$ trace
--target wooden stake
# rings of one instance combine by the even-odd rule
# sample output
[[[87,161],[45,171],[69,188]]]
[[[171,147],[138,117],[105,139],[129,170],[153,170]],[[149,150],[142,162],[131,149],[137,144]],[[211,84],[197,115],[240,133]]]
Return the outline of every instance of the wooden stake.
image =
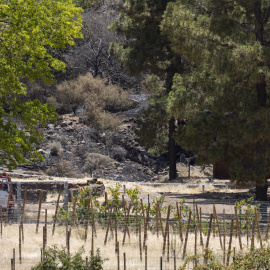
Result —
[[[205,252],[204,264],[207,264],[208,260],[208,250],[210,237],[211,233],[211,229],[212,225],[213,214],[211,214],[210,217],[208,232],[207,239],[206,243]]]
[[[72,195],[73,201],[73,205],[72,212],[71,221],[70,225],[73,226],[75,222],[76,225],[78,225],[78,223],[76,221],[77,212],[76,211],[77,197],[73,197],[73,195]],[[71,195],[72,193],[73,194],[72,190],[69,191],[71,191]]]
[[[218,230],[219,237],[221,249],[223,248],[222,243],[221,235],[220,228],[220,227],[217,214],[215,204],[215,202],[213,202],[213,208],[216,221]]]
[[[16,263],[15,258],[15,248],[13,248],[13,270],[15,270],[15,261]]]
[[[147,270],[147,244],[145,247],[145,270]]]
[[[238,217],[237,208],[236,206],[234,207],[235,211],[235,217],[237,229],[237,234],[238,236],[240,249],[242,250],[242,246],[241,237],[239,224]]]
[[[165,253],[166,243],[166,239],[168,231],[169,224],[170,208],[171,207],[169,204],[167,215],[165,230],[163,240],[163,256]]]
[[[159,222],[158,207],[158,202],[156,202],[156,218],[155,216],[156,220],[156,228],[157,236],[159,239]]]
[[[247,245],[248,247],[249,237],[249,225],[248,216],[248,212],[246,209],[246,231],[247,241]]]
[[[124,270],[126,270],[126,253],[123,254],[124,260]]]
[[[105,201],[107,209],[108,211],[108,196],[106,191],[105,193]]]
[[[95,218],[94,213],[93,202],[91,192],[90,193],[90,197],[91,205],[92,219],[92,225],[94,229],[95,237],[97,237],[96,229],[95,224]]]
[[[109,207],[108,222],[106,232],[104,241],[104,245],[106,245],[107,241],[108,234],[110,227],[111,220],[112,206],[107,206]]]
[[[21,241],[22,243],[21,238],[21,233],[22,225],[19,225],[19,259],[20,265],[22,263],[21,248]]]
[[[3,218],[2,213],[2,205],[0,205],[0,217],[1,227],[0,225],[1,229],[1,237],[2,235],[2,228],[3,220],[2,216]]]
[[[90,213],[90,194],[91,190],[89,193],[89,199],[87,207],[87,212],[85,224],[85,238],[84,236],[85,241],[87,240],[88,230],[89,221]],[[107,204],[107,208],[108,210],[108,206]]]
[[[45,226],[47,229],[47,209],[45,209]]]
[[[117,216],[115,216],[115,253],[117,253],[117,249],[118,235],[117,220]]]
[[[225,217],[225,209],[223,209],[223,263],[225,266],[226,254],[226,232]]]
[[[147,237],[148,222],[149,218],[150,204],[148,204],[147,213],[147,215],[145,219],[144,228],[144,235],[143,248],[145,248]]]
[[[136,227],[136,235],[138,235],[138,211],[136,207],[135,215]]]
[[[91,231],[92,235],[91,236],[91,253],[93,257],[94,254],[94,228],[92,223]]]
[[[116,245],[117,249],[117,269],[120,270],[120,254],[119,247],[119,243],[118,241]]]
[[[54,235],[56,222],[57,220],[58,211],[60,198],[60,194],[59,192],[58,197],[55,211],[54,220],[52,232],[52,235]]]
[[[266,241],[268,239],[268,235],[270,226],[270,215],[269,213],[267,227],[265,237]]]
[[[184,246],[182,260],[184,260],[186,253],[187,244],[188,240],[189,227],[190,227],[191,216],[192,212],[190,211],[189,210],[189,215],[187,228],[186,233]]]
[[[36,228],[36,233],[38,233],[39,224],[40,220],[40,214],[41,210],[42,198],[43,192],[41,189],[40,192],[39,203],[38,214]]]
[[[198,205],[196,203],[196,212],[197,220],[199,228],[200,238],[200,244],[203,248],[203,242],[202,231],[202,227],[201,220],[198,209]],[[201,212],[201,207],[200,210]]]
[[[159,204],[158,205],[158,213],[160,221],[160,225],[162,233],[163,238],[165,235],[165,233],[163,229],[163,225],[162,221],[161,210]]]
[[[25,208],[27,193],[27,189],[25,187],[24,192],[24,197],[22,209],[21,222],[22,225],[24,221]]]
[[[227,268],[229,265],[229,263],[231,251],[232,237],[233,233],[234,219],[231,220],[231,221],[230,236],[228,249],[227,262]]]
[[[24,218],[25,210],[26,198],[27,194],[27,190],[25,187],[24,192],[24,197],[22,209],[21,220],[21,229],[22,241],[24,244]]]
[[[68,237],[69,239],[68,223],[68,211],[66,211],[66,243],[67,253],[69,256],[69,242]]]
[[[177,215],[178,219],[179,233],[181,242],[183,242],[182,226],[182,220],[181,222],[182,218],[181,215],[182,213],[181,214],[182,210],[181,206],[179,211],[179,206],[177,201],[176,203]]]
[[[144,207],[142,199],[140,200],[141,202],[142,213],[143,217],[144,223],[145,225],[145,214]]]
[[[255,231],[255,220],[253,220],[252,232],[251,245],[251,250],[254,250],[254,245]]]
[[[138,226],[139,236],[139,245],[140,257],[141,262],[142,260],[142,251],[141,236],[141,225],[139,222]]]
[[[21,231],[22,243],[24,243],[24,227],[22,223],[21,225]]]
[[[196,258],[197,252],[197,226],[195,226],[195,230],[194,234],[195,232],[195,236],[194,251],[194,255]],[[197,265],[197,260],[195,257],[195,268]]]
[[[68,256],[70,256],[70,243],[71,231],[71,227],[68,232],[68,244],[67,248]]]
[[[174,270],[178,269],[176,267],[176,255],[175,248],[173,252],[174,256]]]
[[[6,225],[8,220],[9,212],[9,206],[11,194],[12,189],[11,184],[9,190],[9,195],[7,203],[6,215],[5,224]]]
[[[194,242],[194,254],[196,257],[197,253],[197,226],[195,226],[194,231],[194,237],[195,235]]]
[[[125,222],[125,226],[123,238],[122,245],[124,245],[126,236],[126,234],[127,232],[130,238],[129,229],[129,218],[131,207],[131,202],[129,205],[128,211]]]
[[[168,222],[167,235],[167,262],[169,262],[170,248],[170,227]]]
[[[43,226],[43,250],[45,250],[46,246],[46,228],[47,227]]]
[[[257,232],[260,243],[260,247],[262,248],[263,247],[261,235],[260,230],[259,220],[258,217],[257,210],[255,207],[255,216],[257,228]]]

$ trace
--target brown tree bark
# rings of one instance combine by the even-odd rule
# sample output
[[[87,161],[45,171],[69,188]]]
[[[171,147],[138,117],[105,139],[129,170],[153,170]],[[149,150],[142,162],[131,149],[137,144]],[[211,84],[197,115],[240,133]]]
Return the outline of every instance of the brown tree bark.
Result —
[[[264,23],[265,23],[262,17],[262,5],[261,0],[255,0],[254,3],[254,14],[255,30],[256,40],[259,41],[262,46],[264,46]],[[267,98],[266,85],[265,75],[263,73],[259,73],[257,76],[256,89],[258,106],[261,107],[265,107]],[[268,186],[266,176],[264,180],[262,183],[260,183],[256,182],[256,200],[265,201],[267,200],[267,194]],[[258,66],[262,66],[265,64],[260,62]]]
[[[256,183],[256,200],[263,201],[267,201],[267,194],[268,186],[267,179],[265,179],[264,183]]]
[[[169,122],[169,180],[172,180],[177,178],[176,161],[176,144],[174,139],[173,136],[175,132],[176,127],[175,124],[175,119],[173,118],[171,118]]]

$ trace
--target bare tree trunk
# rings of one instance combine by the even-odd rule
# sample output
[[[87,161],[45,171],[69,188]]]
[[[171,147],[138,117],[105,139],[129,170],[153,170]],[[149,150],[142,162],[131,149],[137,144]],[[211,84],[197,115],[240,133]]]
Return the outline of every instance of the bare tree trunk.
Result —
[[[263,201],[267,201],[267,192],[268,188],[267,179],[265,179],[264,183],[256,183],[256,200]]]
[[[262,46],[264,46],[264,21],[262,18],[262,1],[260,0],[255,0],[254,3],[254,14],[255,30],[256,40],[261,43]],[[265,107],[267,99],[266,84],[265,74],[260,72],[257,76],[256,88],[257,96],[257,100],[259,107]],[[265,201],[267,200],[267,189],[268,189],[266,176],[264,180],[262,183],[260,183],[256,182],[256,200]],[[264,62],[258,64],[258,66],[264,66]]]
[[[175,124],[175,119],[173,118],[171,118],[169,122],[169,180],[172,180],[177,178],[176,161],[176,144],[174,139],[173,136],[175,132],[176,127]]]

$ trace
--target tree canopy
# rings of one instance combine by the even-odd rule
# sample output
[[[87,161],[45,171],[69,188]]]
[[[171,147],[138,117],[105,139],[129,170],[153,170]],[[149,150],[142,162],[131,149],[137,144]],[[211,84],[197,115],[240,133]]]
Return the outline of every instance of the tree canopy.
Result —
[[[181,57],[177,56],[170,48],[168,38],[160,32],[160,25],[163,14],[169,1],[154,0],[148,1],[137,0],[133,1],[122,0],[122,8],[119,19],[110,27],[118,33],[125,36],[126,40],[125,44],[121,44],[113,42],[111,45],[111,50],[124,64],[127,69],[133,74],[138,74],[141,72],[151,72],[152,77],[148,88],[160,82],[165,87],[158,87],[163,91],[157,91],[154,87],[149,100],[150,105],[149,109],[145,112],[139,122],[138,131],[140,143],[155,150],[166,145],[169,153],[170,167],[169,178],[172,179],[176,178],[176,145],[173,136],[175,129],[175,119],[167,114],[166,108],[167,96],[171,90],[173,75],[178,71],[179,73],[182,67]],[[165,128],[167,132],[165,136]]]
[[[74,6],[71,0],[8,0],[10,1],[0,0],[0,27],[1,31],[0,38],[0,163],[7,166],[11,169],[19,164],[39,159],[41,157],[36,150],[36,146],[42,137],[39,128],[45,125],[47,121],[55,119],[56,115],[55,110],[47,104],[41,104],[40,100],[27,101],[23,98],[26,94],[27,90],[24,83],[27,80],[32,80],[41,79],[48,83],[53,81],[52,70],[64,70],[65,64],[51,55],[49,50],[63,48],[68,44],[75,45],[74,38],[82,38],[81,30],[82,22],[80,14],[83,10]]]
[[[269,1],[256,0],[252,1],[245,1],[239,0],[223,2],[211,0],[179,0],[168,5],[162,25],[162,30],[167,36],[171,42],[171,47],[174,52],[181,55],[190,63],[190,71],[184,74],[179,74],[174,77],[173,91],[170,93],[169,112],[178,119],[187,119],[187,124],[179,127],[179,140],[183,146],[197,153],[203,163],[223,162],[229,169],[231,177],[241,182],[254,181],[257,185],[256,198],[265,200],[267,196],[267,186],[266,177],[270,175],[270,107],[269,93],[270,65],[270,26],[269,22],[270,12],[270,6]]]

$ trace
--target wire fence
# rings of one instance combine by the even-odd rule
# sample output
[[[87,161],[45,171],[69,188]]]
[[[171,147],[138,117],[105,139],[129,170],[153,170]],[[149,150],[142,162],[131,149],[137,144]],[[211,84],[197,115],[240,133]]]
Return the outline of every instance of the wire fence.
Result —
[[[169,206],[161,211],[163,205],[156,205],[155,213],[149,214],[151,204],[146,204],[145,210],[139,214],[130,207],[130,201],[123,201],[121,208],[125,208],[121,215],[110,205],[106,201],[106,195],[103,200],[104,206],[103,212],[96,208],[93,202],[89,204],[88,211],[81,215],[77,213],[76,199],[71,200],[67,209],[64,184],[59,193],[45,196],[43,190],[32,192],[26,189],[16,189],[17,198],[20,193],[20,205],[17,203],[13,213],[0,214],[0,231],[1,269],[17,269],[28,270],[43,259],[42,250],[47,247],[57,246],[72,255],[76,253],[83,245],[85,250],[83,257],[88,257],[93,252],[100,248],[102,258],[109,258],[104,263],[104,269],[128,269],[178,269],[188,257],[201,254],[198,258],[187,263],[186,269],[193,269],[197,263],[207,263],[208,253],[213,251],[217,259],[226,265],[232,261],[236,253],[248,251],[252,248],[267,246],[269,244],[268,235],[270,223],[267,217],[269,207],[269,203],[252,201],[239,207],[235,207],[237,200],[225,199],[212,201],[190,198],[183,203]]]

